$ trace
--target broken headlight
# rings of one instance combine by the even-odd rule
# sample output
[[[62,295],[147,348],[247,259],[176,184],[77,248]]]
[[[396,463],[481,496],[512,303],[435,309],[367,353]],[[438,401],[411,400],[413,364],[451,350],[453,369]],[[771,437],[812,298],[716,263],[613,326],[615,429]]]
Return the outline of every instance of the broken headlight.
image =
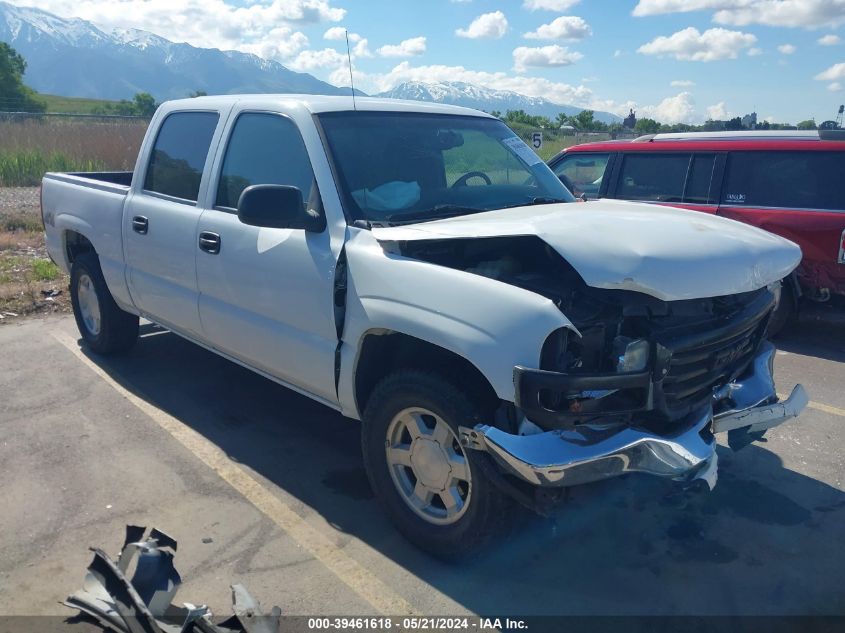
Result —
[[[617,336],[613,342],[613,352],[616,363],[616,369],[617,373],[627,373],[644,371],[647,368],[649,359],[650,345],[648,341],[644,339],[633,339],[621,336]]]

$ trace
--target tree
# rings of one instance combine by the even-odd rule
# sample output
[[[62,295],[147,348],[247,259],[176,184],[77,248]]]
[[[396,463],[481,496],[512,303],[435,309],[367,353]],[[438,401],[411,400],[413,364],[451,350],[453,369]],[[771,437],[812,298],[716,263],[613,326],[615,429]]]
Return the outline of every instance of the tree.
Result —
[[[660,131],[661,125],[656,120],[649,118],[641,118],[636,121],[634,128],[635,132],[642,135],[651,134],[655,134]]]
[[[133,99],[134,108],[137,115],[147,117],[151,117],[155,112],[158,106],[153,96],[146,92],[136,93]]]
[[[816,129],[816,124],[814,119],[809,119],[811,120],[806,120],[802,121],[797,124],[797,130],[812,130]]]
[[[24,84],[22,79],[26,69],[26,63],[23,57],[14,49],[6,43],[0,41],[0,111],[17,111],[42,112],[46,109],[46,105],[35,98],[36,93]]]
[[[570,119],[578,130],[589,131],[595,129],[596,122],[594,118],[594,111],[590,110],[583,110]]]
[[[123,99],[116,103],[111,103],[107,104],[103,107],[98,107],[94,109],[93,114],[99,114],[129,116],[151,117],[159,105],[149,93],[142,92],[136,94],[131,101]]]
[[[745,129],[742,123],[741,117],[736,117],[729,120],[725,123],[725,130],[732,131],[737,131]]]

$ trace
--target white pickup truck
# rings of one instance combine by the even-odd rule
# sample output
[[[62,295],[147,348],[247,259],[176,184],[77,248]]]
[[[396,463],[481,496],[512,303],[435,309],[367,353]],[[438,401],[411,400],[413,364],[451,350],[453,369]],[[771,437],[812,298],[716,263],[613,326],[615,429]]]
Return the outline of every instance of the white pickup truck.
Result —
[[[571,486],[636,472],[715,486],[717,459],[715,433],[728,431],[731,446],[740,447],[803,410],[808,398],[799,384],[786,401],[777,401],[772,374],[773,350],[764,333],[782,280],[802,257],[795,244],[750,226],[689,211],[617,201],[578,202],[531,149],[494,116],[462,108],[387,100],[287,95],[208,97],[164,103],[152,119],[133,173],[48,173],[43,180],[42,209],[50,255],[70,276],[74,313],[84,341],[97,354],[126,352],[137,340],[139,315],[363,423],[362,447],[370,483],[400,531],[417,545],[447,560],[471,552],[487,540],[514,502],[545,511]]]

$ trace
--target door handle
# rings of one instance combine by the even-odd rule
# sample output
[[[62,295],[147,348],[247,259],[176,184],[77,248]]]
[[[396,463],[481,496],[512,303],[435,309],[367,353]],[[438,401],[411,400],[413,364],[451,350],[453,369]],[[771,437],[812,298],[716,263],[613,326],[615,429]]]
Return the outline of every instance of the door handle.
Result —
[[[204,251],[210,254],[219,254],[221,246],[221,242],[220,235],[212,232],[204,231],[199,234],[199,248]]]
[[[132,227],[135,232],[144,235],[148,233],[148,218],[144,216],[134,216],[132,219]]]

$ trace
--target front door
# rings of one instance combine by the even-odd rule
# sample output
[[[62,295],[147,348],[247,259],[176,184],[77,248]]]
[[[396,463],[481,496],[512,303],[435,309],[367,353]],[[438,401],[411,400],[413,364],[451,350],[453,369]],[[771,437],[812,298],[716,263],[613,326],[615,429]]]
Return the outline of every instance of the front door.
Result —
[[[224,153],[212,208],[203,211],[198,227],[198,238],[217,242],[216,249],[198,242],[197,271],[200,316],[205,337],[221,350],[283,381],[327,400],[336,402],[334,370],[334,357],[338,339],[333,308],[333,286],[336,260],[330,249],[329,232],[311,233],[297,229],[258,228],[240,223],[236,210],[239,196],[248,185],[279,184],[300,187],[308,208],[322,210],[319,193],[306,149],[296,125],[283,115],[244,111],[235,121]]]

